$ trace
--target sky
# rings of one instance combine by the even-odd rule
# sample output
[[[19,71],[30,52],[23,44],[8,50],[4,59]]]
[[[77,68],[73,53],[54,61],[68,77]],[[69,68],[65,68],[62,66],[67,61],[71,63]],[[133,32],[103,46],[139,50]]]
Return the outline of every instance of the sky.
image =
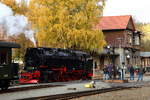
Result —
[[[132,18],[139,22],[146,23],[150,23],[150,0],[106,0],[106,6],[105,6],[103,15],[106,16],[110,16],[125,15],[131,15],[134,17]]]

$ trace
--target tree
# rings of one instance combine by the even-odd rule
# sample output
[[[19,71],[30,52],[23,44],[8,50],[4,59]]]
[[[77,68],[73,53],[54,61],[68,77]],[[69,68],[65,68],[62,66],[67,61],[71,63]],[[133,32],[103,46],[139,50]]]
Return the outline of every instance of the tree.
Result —
[[[1,0],[1,1],[9,6],[14,10],[16,14],[23,14],[27,16],[30,20],[35,31],[37,32],[36,37],[39,46],[57,47],[62,48],[66,48],[81,49],[91,51],[100,51],[105,43],[103,34],[100,30],[96,30],[93,28],[96,23],[98,18],[101,16],[104,4],[104,0],[31,0],[29,5],[28,7],[24,1],[19,4],[16,3],[15,0]],[[102,5],[98,5],[101,4],[98,2],[102,2]]]
[[[142,38],[141,42],[142,42],[141,46],[141,50],[144,51],[150,51],[150,24],[148,24],[136,23],[136,29],[140,30],[142,33]]]
[[[102,6],[97,3],[101,1],[99,0],[31,0],[30,3],[29,7],[29,11],[27,15],[31,22],[33,27],[36,31],[36,38],[38,42],[38,46],[56,47],[61,48],[71,48],[75,49],[91,51],[95,51],[99,52],[103,47],[105,43],[103,33],[99,30],[93,29],[94,25],[96,25],[97,19],[101,16],[104,4]]]
[[[13,59],[16,59],[17,57],[17,60],[22,60],[23,62],[26,50],[26,48],[31,47],[33,47],[33,43],[28,39],[25,37],[25,34],[21,34],[17,36],[10,36],[9,39],[10,41],[14,41],[19,44],[20,44],[21,48],[19,49],[15,49],[15,52],[13,56]]]
[[[28,11],[28,7],[26,2],[24,1],[26,0],[23,0],[19,3],[16,2],[16,0],[0,0],[0,2],[1,2],[5,4],[11,8],[12,8],[12,9],[15,13],[16,14],[21,14],[26,15],[26,14]]]
[[[143,51],[150,52],[150,40],[142,40],[141,50]]]

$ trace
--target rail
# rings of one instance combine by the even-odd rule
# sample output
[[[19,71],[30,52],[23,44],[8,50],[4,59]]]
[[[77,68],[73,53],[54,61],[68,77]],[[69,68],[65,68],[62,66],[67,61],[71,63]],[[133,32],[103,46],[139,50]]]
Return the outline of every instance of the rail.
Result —
[[[18,100],[66,100],[80,97],[92,95],[103,93],[115,91],[126,89],[133,88],[141,88],[138,86],[133,86],[131,87],[115,87],[103,89],[92,90],[88,91],[77,92],[69,93],[62,94],[52,95],[47,96],[35,97],[30,98],[20,99]]]

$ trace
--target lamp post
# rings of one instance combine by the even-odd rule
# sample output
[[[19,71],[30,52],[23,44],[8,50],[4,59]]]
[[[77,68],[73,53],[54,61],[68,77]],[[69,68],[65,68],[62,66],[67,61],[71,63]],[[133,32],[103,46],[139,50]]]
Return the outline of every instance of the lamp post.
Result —
[[[115,60],[115,47],[112,46],[112,47],[108,45],[107,48],[107,52],[110,57],[111,55],[111,59],[113,67],[113,78],[116,79],[116,73]]]

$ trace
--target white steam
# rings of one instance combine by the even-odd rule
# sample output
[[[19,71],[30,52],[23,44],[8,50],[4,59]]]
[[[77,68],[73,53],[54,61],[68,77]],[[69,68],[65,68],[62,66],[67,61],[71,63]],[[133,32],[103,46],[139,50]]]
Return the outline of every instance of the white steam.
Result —
[[[0,26],[4,28],[3,30],[5,31],[7,36],[16,36],[23,33],[24,35],[25,33],[25,36],[29,39],[35,44],[34,33],[34,31],[30,29],[30,25],[28,21],[27,17],[26,17],[22,15],[13,15],[13,13],[12,9],[5,5],[1,3],[0,4]]]
[[[13,13],[11,9],[12,8],[10,8],[5,5],[1,3],[0,4],[0,18],[7,16],[13,15]]]

